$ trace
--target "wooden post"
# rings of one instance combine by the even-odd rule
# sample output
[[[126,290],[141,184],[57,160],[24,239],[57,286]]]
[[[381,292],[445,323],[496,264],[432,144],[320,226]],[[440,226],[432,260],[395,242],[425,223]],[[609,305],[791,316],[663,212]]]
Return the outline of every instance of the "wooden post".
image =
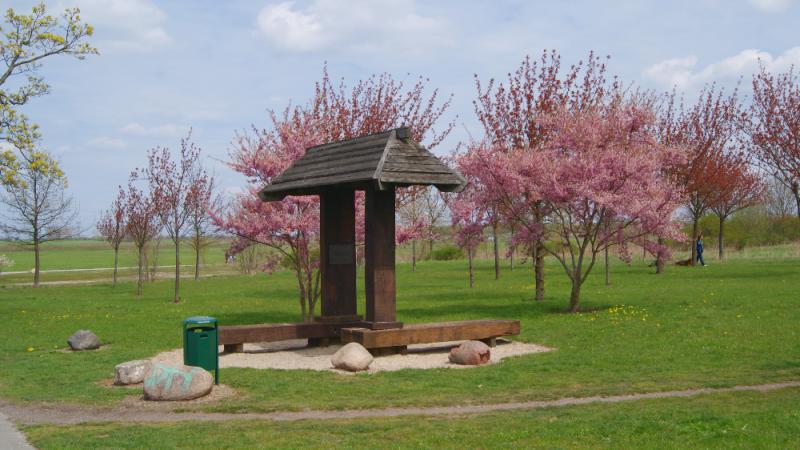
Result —
[[[383,191],[372,189],[366,189],[365,226],[365,281],[366,303],[366,324],[373,329],[399,328],[403,325],[396,321],[395,247],[395,194],[393,186]]]
[[[330,189],[320,194],[320,255],[322,284],[321,297],[321,313],[323,319],[334,319],[338,317],[352,321],[357,313],[356,290],[355,237],[355,198],[353,189]]]

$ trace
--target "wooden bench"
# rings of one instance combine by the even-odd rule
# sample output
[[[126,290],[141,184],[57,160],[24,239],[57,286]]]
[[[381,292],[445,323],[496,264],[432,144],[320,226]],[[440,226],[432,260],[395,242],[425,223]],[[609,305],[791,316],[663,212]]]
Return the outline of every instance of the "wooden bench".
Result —
[[[218,330],[219,344],[223,345],[225,353],[242,352],[244,343],[263,342],[271,342],[294,339],[327,340],[338,337],[342,324],[312,322],[306,323],[259,324],[255,325],[220,326]]]
[[[375,330],[364,328],[341,328],[341,339],[342,343],[356,342],[364,346],[374,354],[405,352],[408,345],[441,342],[471,340],[480,340],[486,342],[489,346],[494,346],[496,337],[518,335],[520,331],[520,322],[515,320],[470,320],[462,321],[415,324],[406,325],[402,328],[395,329]]]

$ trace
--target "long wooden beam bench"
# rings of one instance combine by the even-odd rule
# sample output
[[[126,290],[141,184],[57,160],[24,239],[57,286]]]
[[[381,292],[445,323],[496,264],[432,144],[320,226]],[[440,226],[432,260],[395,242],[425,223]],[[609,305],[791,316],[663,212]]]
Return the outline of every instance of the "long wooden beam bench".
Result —
[[[481,340],[494,347],[496,337],[518,335],[520,331],[520,322],[516,320],[470,320],[461,321],[415,324],[406,325],[402,328],[394,329],[375,330],[364,328],[341,328],[341,343],[356,342],[368,349],[374,354],[405,352],[408,345],[441,342],[471,340]]]
[[[310,339],[308,340],[338,338],[342,324],[314,322],[308,323],[292,323],[222,326],[218,330],[219,344],[224,346],[225,353],[242,352],[244,343],[265,342],[271,342],[295,339]]]

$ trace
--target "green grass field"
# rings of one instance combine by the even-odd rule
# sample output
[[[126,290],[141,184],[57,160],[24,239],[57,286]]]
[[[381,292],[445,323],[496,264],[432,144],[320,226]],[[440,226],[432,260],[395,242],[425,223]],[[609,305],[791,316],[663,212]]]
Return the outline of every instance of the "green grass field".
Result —
[[[500,448],[583,448],[587,449],[652,448],[782,449],[797,448],[800,443],[800,388],[778,392],[705,395],[697,398],[648,400],[618,405],[594,405],[458,417],[417,417],[280,423],[245,421],[218,423],[187,423],[152,425],[95,424],[76,427],[37,426],[24,429],[32,443],[42,448],[155,448],[159,449],[186,448],[443,448],[453,449]]]
[[[495,282],[490,261],[479,261],[475,289],[468,289],[465,261],[421,262],[415,274],[406,263],[398,265],[398,317],[406,323],[485,318],[513,318],[522,321],[520,340],[554,347],[554,352],[514,358],[495,365],[468,370],[404,371],[351,376],[305,371],[225,369],[220,378],[240,395],[201,408],[221,412],[262,412],[288,410],[370,408],[491,403],[760,383],[800,379],[800,260],[783,256],[736,258],[704,268],[668,267],[666,275],[655,276],[642,260],[628,266],[615,262],[611,269],[612,286],[603,286],[601,265],[589,279],[583,293],[583,307],[591,312],[567,315],[568,279],[552,261],[547,267],[547,288],[545,301],[531,302],[533,279],[529,265],[503,271],[501,279]],[[110,407],[138,390],[103,386],[118,362],[147,357],[181,346],[180,323],[183,318],[200,313],[215,316],[224,324],[297,321],[299,315],[294,280],[288,272],[267,275],[218,277],[186,282],[182,287],[184,303],[170,304],[171,281],[148,282],[142,299],[133,297],[134,285],[126,281],[114,289],[107,284],[0,289],[0,315],[6,325],[0,329],[0,398],[18,402],[72,403]],[[205,439],[208,446],[220,447],[228,435],[234,445],[249,447],[279,427],[284,431],[276,445],[294,447],[316,442],[354,446],[348,435],[357,432],[376,437],[373,446],[459,446],[460,438],[472,442],[468,430],[486,430],[474,446],[606,446],[797,447],[783,444],[798,439],[798,390],[786,390],[767,394],[711,395],[695,399],[646,401],[623,405],[590,406],[445,419],[369,421],[281,424],[238,422]],[[110,425],[63,428],[45,426],[26,429],[36,444],[45,447],[139,446],[151,437],[164,447],[187,445],[180,436],[205,434],[214,424],[146,425]],[[66,338],[79,327],[94,330],[109,347],[95,352],[65,353]],[[731,435],[719,440],[711,439],[727,430]],[[677,430],[678,435],[662,436],[664,430]],[[735,432],[746,424],[753,433]]]

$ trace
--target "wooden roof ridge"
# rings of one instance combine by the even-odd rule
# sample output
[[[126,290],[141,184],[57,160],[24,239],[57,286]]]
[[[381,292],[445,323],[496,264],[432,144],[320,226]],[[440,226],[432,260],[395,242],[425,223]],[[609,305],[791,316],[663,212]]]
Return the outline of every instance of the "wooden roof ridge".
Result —
[[[439,158],[412,139],[408,128],[402,127],[381,132],[309,147],[304,154],[258,193],[263,201],[279,200],[288,195],[316,195],[327,189],[338,187],[356,189],[367,189],[372,188],[383,190],[392,186],[433,185],[442,191],[455,192],[461,191],[467,183],[462,175],[449,167]]]

